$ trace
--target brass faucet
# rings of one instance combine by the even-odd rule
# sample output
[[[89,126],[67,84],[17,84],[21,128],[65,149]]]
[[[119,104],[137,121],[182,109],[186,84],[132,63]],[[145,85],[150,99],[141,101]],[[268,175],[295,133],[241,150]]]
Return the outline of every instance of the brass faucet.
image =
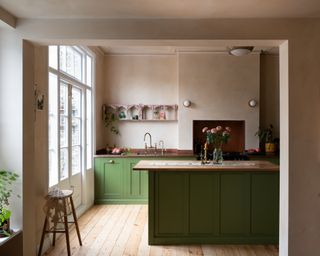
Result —
[[[150,133],[148,132],[144,134],[145,151],[145,155],[146,154],[148,153],[148,149],[155,149],[155,155],[157,150],[157,146],[156,142],[154,148],[152,145],[152,137]],[[149,147],[146,141],[146,137],[149,136]]]

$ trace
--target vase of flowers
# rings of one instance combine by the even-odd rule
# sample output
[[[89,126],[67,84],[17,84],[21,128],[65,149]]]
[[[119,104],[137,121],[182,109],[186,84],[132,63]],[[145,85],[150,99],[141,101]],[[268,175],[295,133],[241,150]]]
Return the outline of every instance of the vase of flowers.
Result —
[[[229,140],[231,136],[231,131],[230,127],[225,127],[224,130],[222,126],[217,126],[217,127],[210,129],[208,127],[204,127],[202,130],[203,134],[204,132],[206,136],[206,143],[209,144],[213,144],[214,148],[213,153],[213,164],[222,164],[223,160],[223,156],[222,145],[227,143]]]

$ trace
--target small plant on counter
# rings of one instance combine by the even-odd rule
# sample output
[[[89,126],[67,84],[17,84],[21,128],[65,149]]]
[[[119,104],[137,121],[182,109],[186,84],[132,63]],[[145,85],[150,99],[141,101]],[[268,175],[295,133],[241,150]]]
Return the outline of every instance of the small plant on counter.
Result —
[[[265,151],[268,154],[274,154],[276,150],[276,147],[275,140],[273,137],[273,125],[271,124],[266,128],[259,128],[255,135],[259,137],[260,147],[261,147],[261,151]]]
[[[10,224],[9,226],[10,221],[11,211],[7,208],[9,205],[9,199],[13,191],[11,187],[14,182],[19,177],[16,173],[5,170],[0,170],[0,237],[6,236],[10,236]],[[16,196],[20,197],[19,195]]]

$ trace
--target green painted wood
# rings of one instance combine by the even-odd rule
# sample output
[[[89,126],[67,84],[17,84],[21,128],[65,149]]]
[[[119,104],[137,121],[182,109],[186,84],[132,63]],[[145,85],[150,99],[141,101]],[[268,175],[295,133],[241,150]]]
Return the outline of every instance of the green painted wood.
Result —
[[[102,182],[102,188],[100,188],[101,193],[102,192],[101,196],[103,196],[103,198],[111,199],[122,198],[124,193],[123,186],[123,163],[122,159],[119,159],[107,158],[102,161],[100,165],[102,169],[102,180],[99,182]]]
[[[162,172],[149,172],[149,244],[153,245],[162,244],[211,244],[215,243],[224,244],[278,244],[279,208],[279,173],[253,172],[222,172],[162,171]]]
[[[189,233],[197,235],[207,234],[218,235],[219,231],[219,189],[219,176],[217,173],[213,174],[205,172],[200,173],[190,173],[189,176]]]
[[[157,157],[153,158],[140,156],[135,158],[114,157],[110,158],[95,158],[95,204],[144,204],[148,203],[148,171],[132,171],[135,164],[144,159],[153,160],[194,160],[194,157],[174,157],[176,158]],[[108,162],[110,161],[115,161],[113,165]]]
[[[220,218],[221,234],[229,235],[240,234],[245,235],[250,232],[250,174],[244,172],[236,173],[220,173],[220,196],[221,200],[220,207]]]
[[[107,158],[100,158],[95,160],[95,201],[106,199],[117,199],[122,198],[124,193],[123,188],[123,162],[121,159]]]
[[[176,172],[165,172],[160,175],[156,174],[155,179],[155,189],[156,193],[155,202],[155,210],[157,213],[157,218],[155,224],[155,233],[158,235],[165,235],[163,234],[172,235],[172,234],[179,235],[183,235],[185,231],[185,213],[187,210],[185,199],[185,189],[187,184],[186,175]]]
[[[148,196],[148,172],[146,171],[134,171],[133,168],[140,160],[141,159],[125,159],[125,192],[125,197],[129,199],[143,199],[147,200]]]
[[[279,207],[278,203],[279,193],[279,174],[270,173],[256,173],[251,176],[252,187],[251,194],[252,201],[251,208],[251,233],[259,235],[270,235],[277,234],[279,225]]]

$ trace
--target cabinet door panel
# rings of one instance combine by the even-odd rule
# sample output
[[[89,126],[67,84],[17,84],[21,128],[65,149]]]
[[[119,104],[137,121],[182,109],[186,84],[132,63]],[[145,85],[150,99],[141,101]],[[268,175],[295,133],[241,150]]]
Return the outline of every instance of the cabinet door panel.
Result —
[[[123,167],[122,160],[116,159],[106,159],[103,163],[103,192],[104,198],[121,198],[123,194]]]
[[[190,173],[189,178],[189,205],[189,234],[218,234],[219,230],[219,178],[218,174],[206,173]]]
[[[126,195],[129,199],[147,199],[148,195],[148,175],[147,171],[134,171],[133,168],[140,160],[141,159],[128,159],[126,163],[125,179],[125,183]]]
[[[221,183],[221,202],[220,207],[221,234],[230,235],[249,234],[250,230],[250,174],[244,173],[221,173],[220,181]]]
[[[256,174],[252,174],[252,189],[251,196],[252,200],[251,215],[251,229],[253,234],[260,235],[277,235],[279,228],[279,178],[278,173],[258,173]]]
[[[156,193],[155,204],[155,214],[156,226],[155,224],[156,233],[160,235],[163,234],[182,235],[185,231],[185,220],[187,208],[186,203],[186,175],[181,173],[171,172],[155,172],[155,189]]]

